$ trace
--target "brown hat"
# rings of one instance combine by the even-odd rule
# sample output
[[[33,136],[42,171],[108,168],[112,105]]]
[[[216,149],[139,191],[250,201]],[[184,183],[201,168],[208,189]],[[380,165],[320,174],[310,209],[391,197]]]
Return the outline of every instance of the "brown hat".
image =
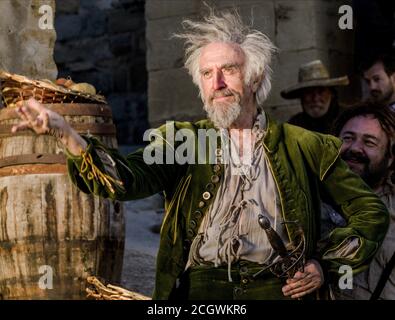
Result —
[[[305,88],[314,87],[320,87],[345,86],[349,84],[349,80],[347,76],[344,76],[336,78],[330,78],[328,70],[326,68],[320,60],[314,60],[299,67],[298,83],[288,88],[281,91],[281,96],[285,99],[294,99],[300,97],[300,90]]]

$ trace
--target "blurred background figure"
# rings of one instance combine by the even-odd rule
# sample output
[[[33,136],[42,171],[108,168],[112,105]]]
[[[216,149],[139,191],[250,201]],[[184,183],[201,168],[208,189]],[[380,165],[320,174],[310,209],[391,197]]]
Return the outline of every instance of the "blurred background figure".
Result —
[[[303,111],[291,117],[288,122],[306,129],[323,133],[329,133],[334,121],[341,111],[338,101],[337,94],[335,87],[348,85],[349,81],[347,76],[331,78],[327,69],[320,60],[315,60],[301,66],[299,70],[298,83],[286,89],[281,91],[281,96],[285,99],[291,99],[300,98]]]
[[[389,54],[379,55],[366,61],[362,66],[362,76],[368,90],[368,98],[375,102],[383,104],[390,107],[391,109],[395,111],[395,55],[390,53]]]

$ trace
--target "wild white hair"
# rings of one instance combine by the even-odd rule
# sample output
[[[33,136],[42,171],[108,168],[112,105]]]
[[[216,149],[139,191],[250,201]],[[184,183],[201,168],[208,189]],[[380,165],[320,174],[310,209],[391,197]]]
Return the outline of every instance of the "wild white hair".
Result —
[[[185,40],[185,66],[192,77],[194,83],[199,87],[201,96],[201,88],[199,66],[199,59],[203,47],[213,42],[221,42],[238,44],[244,52],[246,58],[245,75],[245,84],[249,85],[256,81],[260,81],[259,87],[256,93],[256,101],[258,106],[261,106],[266,99],[271,89],[271,80],[272,70],[270,66],[273,53],[276,51],[276,48],[267,36],[258,30],[253,30],[244,24],[236,10],[232,12],[228,11],[223,12],[219,15],[215,14],[214,10],[210,10],[209,14],[201,21],[184,20],[182,24],[185,32],[174,36]]]

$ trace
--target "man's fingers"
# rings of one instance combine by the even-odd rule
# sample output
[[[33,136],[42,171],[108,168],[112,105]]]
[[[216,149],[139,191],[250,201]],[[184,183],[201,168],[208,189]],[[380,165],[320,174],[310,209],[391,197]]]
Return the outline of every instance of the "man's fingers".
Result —
[[[37,111],[35,112],[40,113],[45,110],[45,107],[36,100],[34,98],[30,98],[25,104],[25,108],[26,107],[30,110],[28,111],[32,110]]]
[[[14,133],[18,131],[25,130],[30,128],[30,125],[28,121],[22,121],[16,125],[13,126],[11,130],[13,134]]]
[[[284,291],[283,289],[283,294],[286,296],[291,296],[291,298],[297,298],[303,296],[312,292],[319,288],[319,284],[317,281],[313,281],[303,285],[296,287],[288,291]]]
[[[22,113],[23,113],[27,120],[31,122],[33,124],[35,122],[36,118],[36,116],[34,116],[30,109],[25,105],[26,106],[24,106],[20,109]]]
[[[289,283],[287,279],[287,284],[284,288],[286,291],[291,290],[295,288],[298,288],[305,285],[311,281],[314,277],[313,275],[309,274],[308,276],[304,277],[304,278],[299,280],[291,279],[291,283],[290,281]]]
[[[22,107],[20,107],[16,109],[17,116],[18,115],[21,119],[23,121],[28,121],[28,120],[25,114],[22,110]]]
[[[42,118],[43,123],[42,126],[43,130],[47,131],[48,129],[49,131],[49,116],[47,112],[44,112],[43,115],[43,120]]]
[[[292,288],[287,292],[288,295],[292,295],[293,294],[302,292],[311,289],[309,288],[313,288],[317,287],[318,283],[319,282],[314,281],[310,281],[306,283],[300,283],[299,285]]]
[[[304,291],[292,294],[291,297],[291,298],[296,299],[304,296],[313,292],[318,289],[316,286],[314,286],[309,288],[308,288]]]
[[[293,279],[291,279],[291,283],[287,281],[287,285],[283,287],[283,291],[289,291],[295,288],[298,288],[305,285],[309,283],[314,279],[313,275],[309,274],[302,279],[297,280]]]
[[[303,273],[299,271],[297,272],[296,272],[293,278],[289,279],[286,280],[287,284],[289,284],[294,283],[303,279],[307,277],[310,273],[306,272]]]

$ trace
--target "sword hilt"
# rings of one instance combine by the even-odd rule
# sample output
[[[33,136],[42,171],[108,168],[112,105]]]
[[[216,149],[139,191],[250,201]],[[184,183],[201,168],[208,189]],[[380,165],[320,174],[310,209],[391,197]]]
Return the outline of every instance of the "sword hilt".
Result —
[[[260,226],[265,232],[272,247],[275,252],[277,253],[282,257],[286,257],[288,254],[287,250],[281,238],[277,232],[272,228],[269,219],[265,216],[261,214],[258,217],[258,222]]]

